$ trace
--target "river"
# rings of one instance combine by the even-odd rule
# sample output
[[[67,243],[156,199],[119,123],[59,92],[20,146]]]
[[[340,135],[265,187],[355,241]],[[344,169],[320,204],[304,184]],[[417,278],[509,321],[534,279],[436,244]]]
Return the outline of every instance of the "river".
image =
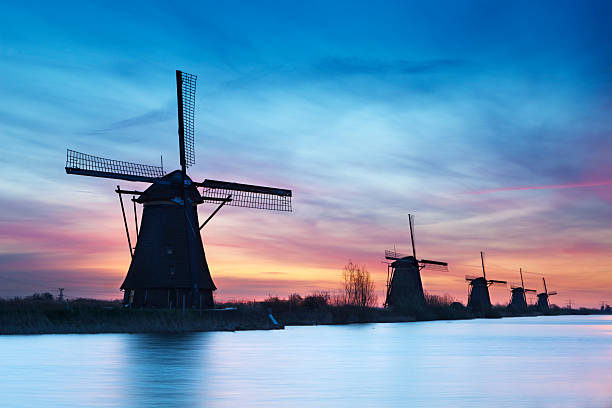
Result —
[[[345,407],[612,407],[612,316],[558,316],[474,320],[332,326],[290,327],[280,331],[221,332],[178,334],[120,334],[0,336],[0,407],[13,407]]]

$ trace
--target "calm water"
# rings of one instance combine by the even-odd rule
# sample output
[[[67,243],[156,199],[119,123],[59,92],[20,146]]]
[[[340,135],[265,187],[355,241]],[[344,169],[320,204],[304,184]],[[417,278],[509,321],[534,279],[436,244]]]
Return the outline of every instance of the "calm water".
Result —
[[[494,320],[304,327],[290,327],[283,331],[267,331],[170,335],[139,334],[0,336],[0,407],[267,407],[271,406],[300,407],[330,406],[369,407],[393,406],[440,407],[612,407],[612,316],[537,317]]]

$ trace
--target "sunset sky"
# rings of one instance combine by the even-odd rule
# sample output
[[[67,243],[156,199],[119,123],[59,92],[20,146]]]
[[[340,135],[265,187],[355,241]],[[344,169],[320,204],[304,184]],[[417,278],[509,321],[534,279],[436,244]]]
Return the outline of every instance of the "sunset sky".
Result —
[[[198,75],[195,130],[196,162],[189,174],[196,180],[207,178],[293,189],[293,213],[280,213],[240,208],[224,208],[203,231],[206,254],[217,289],[216,299],[249,299],[339,289],[342,266],[349,260],[366,266],[373,275],[381,303],[386,277],[384,249],[410,252],[407,213],[415,214],[417,256],[449,262],[449,273],[422,271],[425,290],[435,294],[448,294],[465,303],[467,295],[466,275],[480,273],[479,251],[486,251],[487,277],[519,282],[519,267],[524,269],[527,287],[542,290],[541,277],[546,276],[549,289],[560,292],[551,302],[595,307],[612,299],[612,1],[440,2],[245,2],[151,3],[17,2],[0,5],[0,172],[0,298],[65,288],[69,297],[117,298],[130,259],[115,186],[143,190],[147,185],[64,174],[66,148],[115,159],[157,165],[162,154],[166,170],[178,168],[175,68]],[[493,302],[506,303],[509,297],[509,288],[491,287]],[[201,221],[215,208],[204,204],[199,210]]]

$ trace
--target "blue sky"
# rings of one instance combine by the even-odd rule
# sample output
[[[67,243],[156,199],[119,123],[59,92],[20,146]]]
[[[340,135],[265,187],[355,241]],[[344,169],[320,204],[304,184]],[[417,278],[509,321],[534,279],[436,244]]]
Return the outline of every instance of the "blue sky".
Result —
[[[425,256],[449,260],[452,272],[445,276],[424,276],[426,290],[465,296],[463,277],[478,265],[478,252],[484,249],[500,277],[511,279],[519,267],[548,275],[567,296],[586,300],[602,296],[612,288],[611,266],[612,228],[612,134],[612,53],[609,2],[350,2],[200,2],[196,4],[144,3],[16,3],[0,6],[0,144],[4,147],[0,166],[5,176],[0,193],[0,276],[11,282],[0,295],[69,286],[75,295],[114,296],[129,261],[114,189],[116,182],[64,175],[65,148],[121,160],[157,164],[162,153],[167,170],[178,163],[174,69],[198,74],[196,114],[196,162],[191,176],[293,188],[295,213],[288,215],[225,208],[205,234],[206,250],[221,297],[255,297],[336,286],[340,269],[349,258],[368,266],[383,289],[382,250],[395,244],[407,248],[406,213],[416,213],[418,249]],[[516,191],[512,187],[568,186]],[[573,282],[577,268],[583,282]]]

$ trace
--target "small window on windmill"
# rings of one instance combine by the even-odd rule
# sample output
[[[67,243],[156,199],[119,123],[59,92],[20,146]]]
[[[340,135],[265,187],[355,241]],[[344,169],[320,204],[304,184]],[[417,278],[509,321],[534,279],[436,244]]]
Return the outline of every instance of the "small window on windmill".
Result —
[[[168,245],[167,244],[166,249],[168,255],[172,255],[173,253],[173,249],[172,245]]]
[[[174,275],[175,273],[175,265],[170,265],[169,270],[170,275]]]

